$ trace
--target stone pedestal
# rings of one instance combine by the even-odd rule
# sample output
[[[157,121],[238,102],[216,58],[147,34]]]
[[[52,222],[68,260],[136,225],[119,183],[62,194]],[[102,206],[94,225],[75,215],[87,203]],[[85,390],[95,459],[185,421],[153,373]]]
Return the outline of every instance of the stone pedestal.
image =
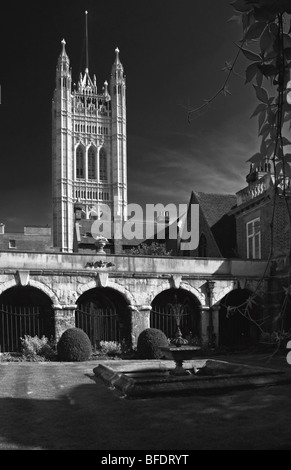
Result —
[[[54,307],[55,330],[55,338],[57,342],[60,338],[63,332],[69,328],[75,327],[75,311],[77,307],[77,305],[70,305],[66,306],[60,306]]]
[[[128,307],[131,311],[131,330],[132,348],[136,347],[139,334],[145,329],[150,327],[150,314],[152,307],[147,305],[137,306],[132,306],[132,305]]]

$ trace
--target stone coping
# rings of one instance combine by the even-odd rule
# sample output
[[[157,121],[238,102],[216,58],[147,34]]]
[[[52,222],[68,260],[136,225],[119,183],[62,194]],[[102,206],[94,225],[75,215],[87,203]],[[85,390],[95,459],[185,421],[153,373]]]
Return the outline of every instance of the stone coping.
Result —
[[[173,376],[168,373],[175,368],[175,362],[170,360],[138,361],[107,362],[100,364],[93,369],[94,374],[112,389],[116,390],[122,397],[131,398],[144,398],[162,394],[167,395],[195,393],[205,394],[210,393],[216,394],[228,392],[234,390],[282,384],[291,383],[291,375],[286,375],[284,371],[265,367],[255,366],[212,359],[198,359],[184,362],[183,367],[191,371],[191,374],[184,376]]]

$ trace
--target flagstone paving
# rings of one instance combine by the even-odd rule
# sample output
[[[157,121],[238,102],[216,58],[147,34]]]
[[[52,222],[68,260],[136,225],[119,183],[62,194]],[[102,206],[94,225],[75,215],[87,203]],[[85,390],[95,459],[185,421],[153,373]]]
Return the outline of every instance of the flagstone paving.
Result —
[[[93,374],[93,369],[98,365],[97,360],[81,363],[27,363],[0,363],[0,450],[73,450],[161,450],[264,449],[291,449],[290,440],[291,418],[291,385],[277,385],[210,396],[168,396],[128,400],[120,398],[119,394],[109,388]],[[221,357],[220,359],[282,369],[291,375],[291,368],[283,355],[266,362],[266,357],[254,355],[242,356],[236,355],[232,357]]]

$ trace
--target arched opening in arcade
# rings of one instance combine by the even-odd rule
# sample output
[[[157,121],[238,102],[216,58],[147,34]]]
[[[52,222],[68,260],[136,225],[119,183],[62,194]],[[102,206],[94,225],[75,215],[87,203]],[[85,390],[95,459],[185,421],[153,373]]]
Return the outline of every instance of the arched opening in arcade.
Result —
[[[114,289],[108,287],[92,288],[81,295],[77,302],[77,308],[75,314],[75,321],[76,327],[83,329],[89,337],[94,348],[98,348],[101,341],[113,341],[119,343],[125,342],[128,345],[130,341],[131,323],[128,306],[128,303],[123,295]]]
[[[252,292],[247,289],[235,289],[227,294],[220,302],[219,317],[219,345],[223,347],[232,348],[241,348],[248,347],[255,344],[259,341],[260,334],[260,330],[258,326],[263,314],[262,303],[261,299],[257,295],[254,299]],[[250,303],[250,298],[252,299]]]
[[[177,330],[177,319],[183,337],[191,342],[200,341],[201,337],[201,310],[199,300],[191,293],[183,289],[170,288],[162,292],[155,297],[151,304],[152,308],[150,318],[150,327],[162,330],[170,340],[175,337]]]
[[[3,292],[0,296],[0,352],[15,352],[20,351],[21,345],[21,340],[25,335],[34,337],[35,336],[41,337],[45,336],[51,340],[54,336],[55,332],[54,325],[54,314],[52,306],[52,300],[41,290],[31,286],[14,286]]]

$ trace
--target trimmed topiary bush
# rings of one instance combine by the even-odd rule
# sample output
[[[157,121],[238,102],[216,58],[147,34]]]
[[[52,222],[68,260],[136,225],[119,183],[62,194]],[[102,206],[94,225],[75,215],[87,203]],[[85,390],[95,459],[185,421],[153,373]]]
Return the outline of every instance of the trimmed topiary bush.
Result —
[[[167,338],[165,334],[160,330],[155,328],[147,328],[141,332],[138,338],[137,345],[137,352],[138,358],[143,359],[159,359],[165,355],[160,349],[160,347],[168,347],[169,343]]]
[[[78,328],[68,328],[62,335],[57,345],[57,349],[59,360],[68,362],[75,361],[85,361],[91,358],[92,352],[92,347],[91,342],[88,336],[82,329]]]

